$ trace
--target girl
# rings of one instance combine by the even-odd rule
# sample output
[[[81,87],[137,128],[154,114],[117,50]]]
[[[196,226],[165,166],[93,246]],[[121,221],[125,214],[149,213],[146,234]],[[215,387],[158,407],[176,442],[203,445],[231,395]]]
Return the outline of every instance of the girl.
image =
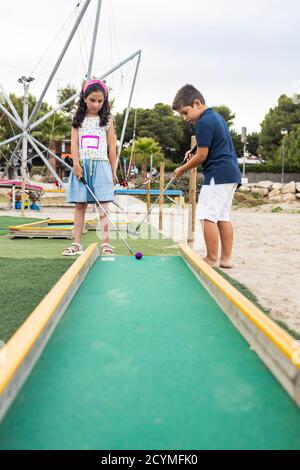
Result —
[[[116,140],[112,118],[110,114],[110,109],[107,86],[100,80],[89,80],[84,85],[72,124],[71,145],[71,150],[73,161],[73,170],[70,176],[67,193],[67,202],[75,203],[74,226],[74,243],[63,251],[62,256],[73,256],[83,254],[81,239],[87,205],[95,202],[86,187],[80,180],[83,174],[87,183],[105,210],[108,212],[108,203],[114,201],[114,184],[119,183],[116,174]],[[113,248],[109,243],[109,221],[99,208],[103,242],[101,246],[103,255],[113,255]]]

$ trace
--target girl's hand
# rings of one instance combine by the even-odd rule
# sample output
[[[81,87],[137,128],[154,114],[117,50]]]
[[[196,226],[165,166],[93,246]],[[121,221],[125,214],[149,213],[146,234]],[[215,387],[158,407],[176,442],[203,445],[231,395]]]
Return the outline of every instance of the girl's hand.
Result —
[[[113,178],[113,181],[114,185],[119,184],[119,182],[118,177],[116,173],[114,173],[112,174]]]
[[[75,163],[74,166],[74,174],[79,180],[81,179],[83,174],[81,165],[79,163]]]

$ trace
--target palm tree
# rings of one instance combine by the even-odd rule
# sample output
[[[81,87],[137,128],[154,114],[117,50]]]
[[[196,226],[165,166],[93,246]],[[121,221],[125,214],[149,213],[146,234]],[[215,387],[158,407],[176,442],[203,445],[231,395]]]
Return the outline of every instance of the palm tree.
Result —
[[[164,157],[162,149],[158,143],[154,139],[145,137],[141,137],[136,141],[135,146],[135,160],[138,165],[146,164],[150,164],[151,154],[153,157],[153,161],[154,165],[158,165],[162,161],[164,160]]]

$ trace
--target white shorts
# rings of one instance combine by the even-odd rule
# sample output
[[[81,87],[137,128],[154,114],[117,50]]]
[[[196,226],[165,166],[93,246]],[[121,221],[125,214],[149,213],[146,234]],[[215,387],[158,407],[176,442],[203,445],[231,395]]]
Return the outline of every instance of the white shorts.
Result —
[[[237,183],[223,184],[215,184],[214,178],[212,178],[210,185],[203,185],[199,197],[196,214],[197,220],[208,220],[216,223],[220,221],[229,222],[230,220],[230,215],[233,198],[237,187]]]

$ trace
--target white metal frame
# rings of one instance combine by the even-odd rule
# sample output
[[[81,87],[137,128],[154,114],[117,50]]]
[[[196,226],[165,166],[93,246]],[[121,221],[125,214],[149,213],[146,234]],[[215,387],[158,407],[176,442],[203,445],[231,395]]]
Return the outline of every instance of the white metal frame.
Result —
[[[56,180],[58,180],[62,187],[66,187],[64,183],[57,174],[55,170],[41,151],[40,148],[46,149],[54,158],[67,167],[70,168],[68,164],[48,149],[41,143],[30,135],[31,132],[46,120],[72,102],[81,94],[76,93],[54,109],[49,112],[39,119],[35,119],[42,106],[43,100],[77,30],[88,7],[92,0],[86,0],[71,32],[39,98],[30,116],[28,114],[28,105],[29,83],[32,79],[27,79],[23,76],[21,80],[24,86],[23,111],[23,120],[19,115],[8,95],[0,83],[0,91],[11,112],[0,103],[0,109],[8,118],[13,123],[20,129],[21,133],[0,143],[1,147],[17,141],[16,147],[12,154],[13,156],[22,144],[22,213],[24,213],[26,174],[28,159],[28,145],[30,144],[44,162]],[[138,50],[105,73],[100,78],[102,80],[120,68],[124,65],[137,57],[137,62],[129,99],[122,130],[117,159],[117,166],[123,145],[125,132],[128,120],[133,95],[140,63],[141,55],[141,50]],[[87,79],[91,78],[99,24],[102,0],[98,0],[92,43],[87,75]]]

